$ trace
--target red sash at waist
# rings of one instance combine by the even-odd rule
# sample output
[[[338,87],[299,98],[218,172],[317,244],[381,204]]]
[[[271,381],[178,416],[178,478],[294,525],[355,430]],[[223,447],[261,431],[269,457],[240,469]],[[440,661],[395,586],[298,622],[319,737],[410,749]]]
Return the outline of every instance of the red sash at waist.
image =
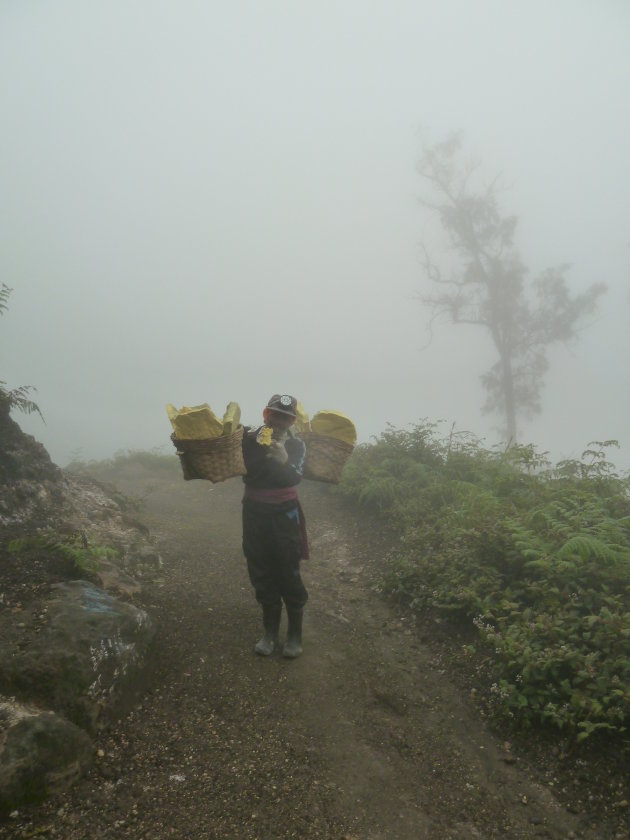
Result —
[[[298,499],[297,488],[294,486],[282,488],[256,488],[246,485],[244,491],[244,499],[259,502],[273,504],[280,504],[289,501]]]

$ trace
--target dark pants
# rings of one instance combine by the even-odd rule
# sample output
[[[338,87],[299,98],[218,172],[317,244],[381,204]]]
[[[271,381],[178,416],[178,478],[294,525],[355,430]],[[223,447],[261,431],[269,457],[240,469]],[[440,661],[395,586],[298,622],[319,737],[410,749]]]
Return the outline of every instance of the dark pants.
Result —
[[[302,609],[309,597],[300,576],[300,565],[302,542],[298,507],[294,502],[275,505],[243,500],[243,550],[247,561],[248,573],[258,601],[264,605],[279,605],[283,600],[288,610]]]

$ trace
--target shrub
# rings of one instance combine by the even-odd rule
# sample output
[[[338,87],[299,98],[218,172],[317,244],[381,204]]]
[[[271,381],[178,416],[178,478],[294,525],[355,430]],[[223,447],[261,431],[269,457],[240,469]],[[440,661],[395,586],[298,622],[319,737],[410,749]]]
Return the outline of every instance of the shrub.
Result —
[[[84,460],[76,453],[66,468],[69,472],[86,473],[95,476],[114,476],[127,468],[139,467],[147,471],[168,474],[176,474],[180,464],[175,453],[164,454],[155,449],[150,451],[138,450],[129,450],[125,452],[117,452],[112,458],[97,460]]]
[[[340,487],[341,492],[393,520],[401,535],[400,543],[389,559],[381,588],[418,611],[436,610],[471,621],[493,658],[496,677],[492,693],[493,709],[525,724],[549,722],[582,739],[599,730],[623,731],[630,717],[630,481],[617,475],[605,452],[615,441],[590,444],[580,461],[565,461],[554,467],[532,447],[513,447],[504,452],[487,451],[472,436],[451,434],[440,439],[435,425],[425,422],[408,432],[388,431],[353,456]]]

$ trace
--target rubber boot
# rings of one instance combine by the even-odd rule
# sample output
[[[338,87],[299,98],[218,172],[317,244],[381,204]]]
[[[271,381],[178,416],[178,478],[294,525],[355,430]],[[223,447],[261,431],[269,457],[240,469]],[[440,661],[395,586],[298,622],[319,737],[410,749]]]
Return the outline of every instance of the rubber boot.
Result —
[[[263,619],[264,635],[257,643],[255,647],[255,652],[260,655],[265,656],[269,656],[275,651],[279,644],[278,636],[281,617],[282,605],[273,605],[263,604]]]
[[[296,658],[300,656],[302,652],[302,623],[303,613],[302,609],[287,609],[288,619],[288,629],[287,640],[283,649],[283,656],[289,658]]]

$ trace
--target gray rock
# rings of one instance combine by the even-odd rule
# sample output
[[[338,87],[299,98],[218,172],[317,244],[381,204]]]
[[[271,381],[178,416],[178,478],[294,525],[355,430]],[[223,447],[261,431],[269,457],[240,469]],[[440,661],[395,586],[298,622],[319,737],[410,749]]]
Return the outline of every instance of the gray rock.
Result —
[[[51,460],[45,448],[30,435],[26,435],[9,415],[8,404],[0,401],[0,526],[6,528],[31,526],[37,524],[59,506],[62,497],[60,487],[62,479],[62,472]]]
[[[66,474],[63,483],[63,490],[65,510],[61,527],[63,531],[84,533],[90,545],[107,546],[116,550],[117,556],[113,561],[123,574],[136,578],[154,577],[162,565],[162,560],[145,525],[137,519],[122,511],[115,499],[121,497],[114,486],[97,482],[86,476]],[[109,588],[109,582],[113,578],[101,581],[104,588]],[[113,590],[121,588],[114,585]]]
[[[33,633],[18,647],[0,652],[0,678],[6,690],[29,699],[34,699],[91,731],[98,729],[109,707],[116,708],[119,702],[131,695],[140,676],[155,628],[145,611],[119,600],[85,580],[53,585],[53,595],[47,603],[46,621],[39,633]]]
[[[0,698],[0,811],[6,812],[25,803],[41,800],[49,794],[58,792],[66,788],[82,775],[92,763],[93,749],[89,736],[80,728],[50,712],[21,705],[12,700]]]

